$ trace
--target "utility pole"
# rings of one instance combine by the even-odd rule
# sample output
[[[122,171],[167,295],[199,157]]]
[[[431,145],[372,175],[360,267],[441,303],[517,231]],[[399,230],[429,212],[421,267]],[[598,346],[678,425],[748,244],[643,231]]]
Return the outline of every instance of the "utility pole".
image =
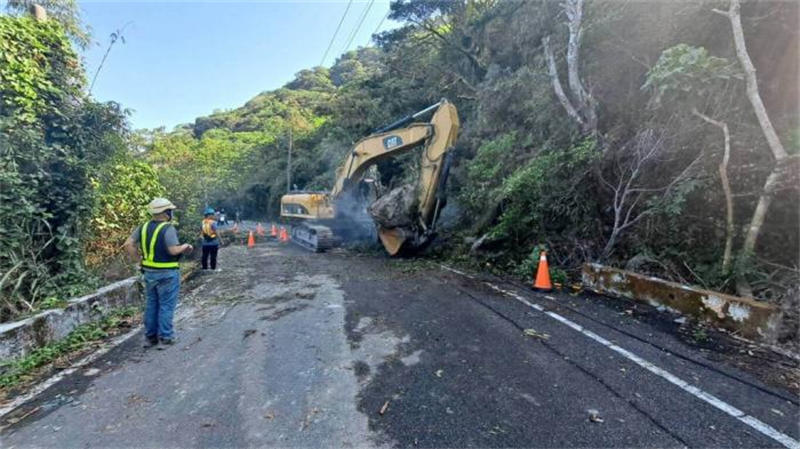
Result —
[[[293,137],[292,132],[292,128],[290,125],[289,131],[288,154],[287,158],[286,179],[287,185],[286,183],[286,188],[287,192],[291,192],[291,171],[292,155]]]

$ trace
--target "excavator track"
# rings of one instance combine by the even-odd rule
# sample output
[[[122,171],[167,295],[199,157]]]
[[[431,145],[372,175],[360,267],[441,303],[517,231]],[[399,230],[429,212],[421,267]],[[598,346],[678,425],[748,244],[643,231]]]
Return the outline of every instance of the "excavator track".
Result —
[[[325,226],[308,224],[303,223],[292,227],[291,232],[291,241],[301,247],[314,252],[321,252],[338,245],[338,240],[334,235],[331,229]]]

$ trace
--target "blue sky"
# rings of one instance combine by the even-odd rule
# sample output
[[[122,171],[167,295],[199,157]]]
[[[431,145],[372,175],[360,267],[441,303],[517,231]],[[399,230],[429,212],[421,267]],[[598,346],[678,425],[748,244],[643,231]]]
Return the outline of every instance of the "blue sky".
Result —
[[[260,92],[279,87],[291,79],[298,70],[319,65],[326,48],[347,5],[347,0],[220,2],[124,2],[83,0],[80,4],[84,20],[92,29],[94,44],[84,52],[87,75],[91,80],[107,47],[110,33],[128,24],[123,32],[127,43],[114,45],[91,93],[100,101],[113,100],[134,111],[130,119],[133,128],[173,127],[218,109],[230,109],[241,105]],[[354,0],[325,62],[328,67],[343,50],[351,33],[369,4],[368,0]],[[389,0],[375,0],[349,49],[369,44],[371,35],[389,10]],[[379,29],[384,30],[398,25],[386,19]]]

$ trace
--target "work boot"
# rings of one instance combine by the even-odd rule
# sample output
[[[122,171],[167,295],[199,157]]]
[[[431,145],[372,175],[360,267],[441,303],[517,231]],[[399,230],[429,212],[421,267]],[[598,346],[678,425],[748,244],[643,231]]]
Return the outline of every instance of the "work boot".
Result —
[[[152,337],[146,336],[143,345],[144,348],[150,348],[157,345],[159,341],[157,337]]]
[[[166,346],[170,346],[174,344],[176,339],[172,338],[160,338],[159,340],[161,344],[157,349],[162,350],[166,349]]]

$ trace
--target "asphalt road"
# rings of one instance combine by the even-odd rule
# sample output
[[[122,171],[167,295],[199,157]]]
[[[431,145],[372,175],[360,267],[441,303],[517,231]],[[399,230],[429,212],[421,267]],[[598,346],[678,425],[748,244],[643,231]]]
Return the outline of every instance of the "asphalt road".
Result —
[[[540,294],[495,280],[468,278],[435,266],[377,256],[359,256],[340,251],[315,255],[290,246],[267,243],[250,250],[237,245],[220,251],[220,272],[199,276],[185,284],[178,319],[178,344],[161,351],[141,348],[141,332],[79,372],[68,376],[14,413],[0,436],[0,447],[403,447],[785,447],[786,443],[697,397],[710,394],[795,442],[800,438],[798,397],[791,392],[771,386],[687,344],[659,326],[625,315],[598,298]],[[586,336],[603,338],[655,367],[652,371]],[[653,373],[660,369],[696,387],[694,395]],[[577,324],[583,333],[546,314],[548,310]],[[539,311],[496,289],[501,288],[543,309]],[[533,329],[539,337],[525,335],[524,329]]]

